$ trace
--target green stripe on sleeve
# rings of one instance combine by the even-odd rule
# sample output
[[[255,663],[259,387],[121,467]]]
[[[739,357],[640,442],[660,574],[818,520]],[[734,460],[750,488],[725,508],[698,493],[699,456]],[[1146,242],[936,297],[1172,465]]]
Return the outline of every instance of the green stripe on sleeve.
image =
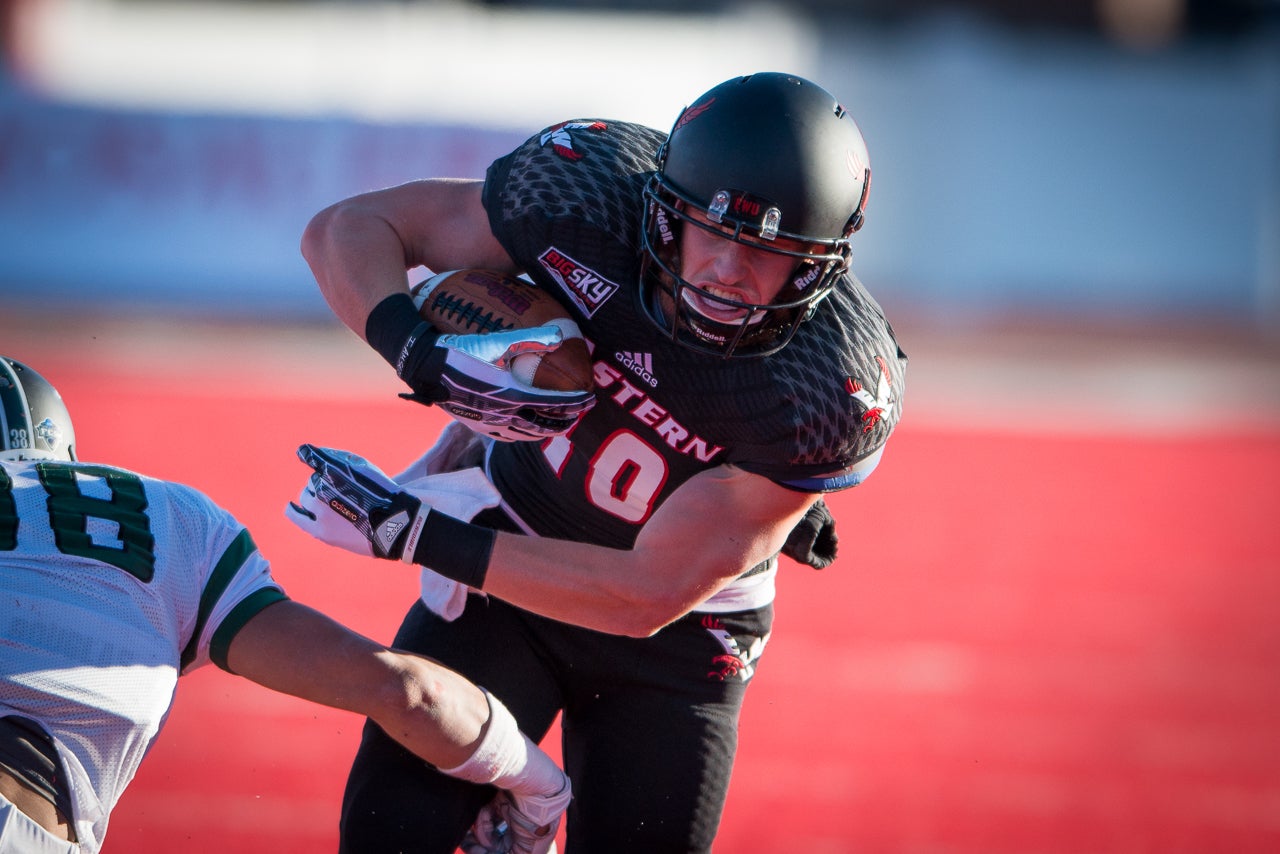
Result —
[[[242,529],[220,558],[209,578],[201,595],[196,624],[192,636],[181,657],[181,668],[185,668],[195,659],[199,641],[214,607],[232,580],[245,562],[257,549],[247,529]]]
[[[230,614],[224,619],[212,635],[210,643],[210,658],[215,665],[232,674],[227,662],[227,655],[230,643],[246,623],[269,605],[289,599],[279,588],[267,587],[258,590],[237,604]]]

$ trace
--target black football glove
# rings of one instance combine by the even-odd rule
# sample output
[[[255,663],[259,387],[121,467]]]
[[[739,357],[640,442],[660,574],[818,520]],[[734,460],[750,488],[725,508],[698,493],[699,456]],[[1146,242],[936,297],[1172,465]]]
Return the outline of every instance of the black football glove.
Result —
[[[782,553],[796,561],[816,569],[823,569],[831,565],[837,557],[838,539],[835,528],[835,520],[831,515],[823,499],[819,499],[810,508],[790,533],[782,549]]]
[[[366,340],[390,363],[413,392],[400,396],[425,405],[437,404],[474,431],[501,441],[536,441],[567,432],[596,401],[591,391],[559,391],[540,389],[519,381],[510,371],[511,360],[524,353],[549,352],[562,342],[562,332],[553,326],[479,334],[440,334],[421,318],[408,293],[387,297],[371,313],[366,324]]]

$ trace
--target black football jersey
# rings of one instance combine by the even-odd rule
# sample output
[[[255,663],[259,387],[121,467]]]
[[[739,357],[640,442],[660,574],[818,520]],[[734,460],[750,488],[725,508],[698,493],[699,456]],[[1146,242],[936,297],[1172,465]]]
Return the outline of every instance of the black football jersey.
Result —
[[[588,119],[562,123],[534,136],[488,168],[483,199],[494,235],[536,283],[561,298],[593,350],[597,403],[567,435],[544,442],[497,443],[490,458],[490,475],[510,508],[537,533],[628,549],[653,511],[681,484],[704,469],[729,463],[799,491],[826,492],[854,486],[871,470],[901,413],[906,361],[879,306],[852,275],[847,275],[783,350],[766,357],[723,359],[676,345],[645,316],[638,299],[644,183],[654,170],[664,133],[632,123]]]

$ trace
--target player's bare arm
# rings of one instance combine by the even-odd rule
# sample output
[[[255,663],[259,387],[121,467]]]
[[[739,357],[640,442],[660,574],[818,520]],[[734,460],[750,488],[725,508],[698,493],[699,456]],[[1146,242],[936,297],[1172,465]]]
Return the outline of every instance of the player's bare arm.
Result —
[[[571,784],[554,762],[517,729],[516,721],[500,702],[457,673],[432,660],[410,653],[387,649],[305,605],[287,599],[264,608],[242,627],[229,645],[227,664],[233,672],[271,689],[311,701],[365,715],[418,757],[460,779],[497,786],[504,790],[477,821],[472,833],[485,838],[466,847],[467,851],[547,850],[538,840],[553,839],[562,814],[572,796]],[[512,848],[490,826],[512,826],[516,845]]]
[[[299,602],[288,600],[271,605],[249,620],[233,639],[228,649],[228,664],[233,672],[265,687],[306,700],[370,717],[417,755],[443,769],[463,763],[475,750],[489,713],[485,697],[478,687],[449,669],[427,659],[389,650]]]
[[[611,633],[645,638],[696,607],[732,580],[778,552],[789,533],[817,497],[786,489],[764,478],[728,465],[702,472],[677,489],[644,526],[631,550],[618,550],[582,543],[498,533],[483,589],[518,606],[555,619]],[[709,518],[706,508],[716,508]]]
[[[536,330],[496,349],[463,339],[445,338],[421,317],[410,295],[406,271],[421,266],[437,272],[474,266],[515,273],[514,264],[490,231],[478,181],[434,178],[364,194],[330,206],[315,216],[304,231],[301,248],[325,297],[337,316],[389,362],[411,391],[410,399],[426,404],[450,402],[455,415],[461,410],[496,432],[512,431],[527,439],[563,433],[595,401],[589,389],[566,395],[513,384],[500,360],[507,347],[545,344]],[[476,347],[490,351],[480,358]]]
[[[405,748],[452,779],[501,789],[472,826],[468,851],[546,853],[573,792],[569,780],[552,759],[529,739],[500,698],[429,657],[386,648],[283,594],[246,529],[207,496],[190,487],[78,459],[74,425],[58,391],[27,365],[0,356],[0,407],[11,419],[0,440],[0,472],[9,520],[37,533],[16,543],[20,581],[3,589],[31,617],[16,639],[22,660],[7,654],[0,673],[5,751],[19,758],[0,772],[0,792],[9,808],[0,812],[0,851],[65,850],[44,840],[76,841],[76,850],[99,851],[110,814],[161,727],[172,699],[172,681],[187,671],[212,663],[274,690],[366,716]],[[135,561],[117,563],[108,549],[68,549],[58,541],[62,523],[51,516],[58,479],[84,476],[112,495],[77,513],[82,525],[110,521],[147,538]],[[101,673],[142,660],[157,662],[152,675],[120,687]],[[50,631],[66,613],[77,613],[83,625],[78,633]],[[181,616],[198,608],[210,619],[194,633]],[[84,644],[87,634],[128,638],[129,643]],[[21,672],[26,680],[17,692],[5,673]],[[58,767],[64,756],[76,759],[78,774]],[[121,569],[145,585],[116,583]],[[12,806],[27,817],[15,835]],[[104,508],[126,507],[127,519]]]
[[[300,248],[335,316],[364,339],[371,310],[388,295],[407,291],[406,271],[420,265],[436,271],[479,266],[514,273],[518,270],[491,232],[481,200],[482,182],[462,179],[427,179],[367,193],[338,202],[315,215],[304,231]]]

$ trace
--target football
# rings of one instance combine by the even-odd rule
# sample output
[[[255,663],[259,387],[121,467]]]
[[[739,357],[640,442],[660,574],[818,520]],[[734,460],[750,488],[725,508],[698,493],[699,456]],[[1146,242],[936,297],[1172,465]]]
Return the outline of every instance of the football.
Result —
[[[589,350],[576,324],[553,296],[528,281],[497,271],[481,269],[466,269],[438,273],[414,286],[410,292],[421,317],[442,333],[479,334],[511,329],[525,329],[550,324],[560,327],[564,340],[556,349],[544,354],[522,354],[512,361],[510,372],[520,380],[537,388],[564,391],[585,391],[594,387],[593,369]]]

